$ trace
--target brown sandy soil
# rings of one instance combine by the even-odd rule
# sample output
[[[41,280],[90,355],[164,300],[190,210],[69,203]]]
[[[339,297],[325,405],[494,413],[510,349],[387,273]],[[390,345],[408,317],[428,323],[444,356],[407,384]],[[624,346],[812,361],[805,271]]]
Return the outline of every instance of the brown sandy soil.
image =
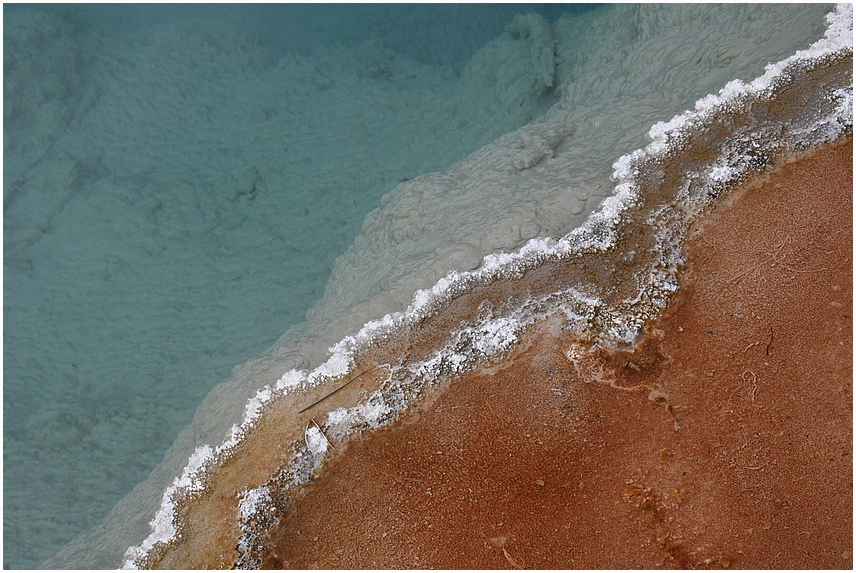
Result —
[[[852,138],[755,179],[704,221],[686,247],[690,259],[679,294],[637,353],[601,354],[580,367],[607,373],[614,385],[586,380],[566,356],[570,345],[553,320],[545,320],[531,333],[522,349],[497,369],[464,376],[404,423],[349,444],[346,453],[300,495],[272,536],[266,567],[347,568],[852,568]]]

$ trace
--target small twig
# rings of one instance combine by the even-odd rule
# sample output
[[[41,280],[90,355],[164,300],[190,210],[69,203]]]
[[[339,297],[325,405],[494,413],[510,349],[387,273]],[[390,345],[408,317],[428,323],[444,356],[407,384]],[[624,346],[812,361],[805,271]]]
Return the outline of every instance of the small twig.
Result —
[[[312,417],[306,427],[304,435],[304,440],[309,428],[310,424],[314,424],[314,425],[321,433],[323,437],[327,440],[327,444],[335,451],[337,451],[331,440],[317,422]]]
[[[752,376],[752,384],[750,390],[750,398],[753,403],[755,400],[755,393],[758,387],[757,380],[757,376],[752,370],[747,370],[740,376],[748,383],[749,381],[746,375],[748,374]]]
[[[507,550],[503,547],[502,550],[503,553],[508,562],[516,569],[520,569],[521,570],[525,568],[518,562],[511,557]]]
[[[769,465],[769,461],[759,466],[755,466],[751,467],[747,466],[741,466],[740,465],[741,469],[753,470],[757,470]]]
[[[741,386],[738,384],[733,388],[729,390],[730,392],[729,398],[725,401],[730,402],[740,390]]]
[[[328,398],[332,396],[352,383],[366,374],[374,371],[384,367],[390,367],[386,364],[383,364],[372,369],[364,371],[359,374],[335,390],[324,396],[318,400],[302,409],[297,413],[302,413],[312,408]]]
[[[302,413],[308,410],[330,397],[346,387],[370,371],[367,370],[361,373],[344,384],[332,392],[324,396],[318,400],[307,406],[297,413]]]
[[[774,338],[773,328],[771,325],[770,330],[770,338],[765,350],[765,354],[769,356],[770,354],[770,348]]]

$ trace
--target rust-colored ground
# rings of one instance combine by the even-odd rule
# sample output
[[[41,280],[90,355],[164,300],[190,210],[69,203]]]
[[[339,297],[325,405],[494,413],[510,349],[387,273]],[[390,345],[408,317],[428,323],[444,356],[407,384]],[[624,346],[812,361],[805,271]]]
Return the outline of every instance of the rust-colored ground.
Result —
[[[299,568],[769,568],[852,568],[852,138],[788,165],[734,193],[734,200],[707,218],[687,247],[690,263],[680,292],[639,353],[599,357],[618,385],[638,387],[633,392],[582,379],[566,355],[569,345],[552,321],[542,321],[521,350],[498,370],[473,374],[454,381],[445,392],[404,423],[348,445],[347,452],[299,496],[273,535],[265,566]]]

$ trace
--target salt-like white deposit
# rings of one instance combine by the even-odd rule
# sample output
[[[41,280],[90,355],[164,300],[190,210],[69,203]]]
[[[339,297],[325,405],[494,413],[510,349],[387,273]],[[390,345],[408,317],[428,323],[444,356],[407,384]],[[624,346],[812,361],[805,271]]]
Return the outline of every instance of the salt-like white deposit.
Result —
[[[546,91],[560,80],[559,102],[535,123],[501,137],[445,171],[402,182],[365,221],[351,248],[336,263],[324,297],[309,314],[309,325],[289,332],[264,356],[234,370],[233,377],[211,393],[153,476],[118,505],[102,527],[69,546],[53,564],[104,564],[138,541],[158,502],[162,504],[147,540],[128,551],[126,566],[145,563],[145,554],[160,543],[169,542],[179,524],[172,515],[178,495],[193,498],[206,476],[248,436],[266,408],[349,373],[355,355],[409,324],[430,316],[470,288],[515,276],[546,262],[607,251],[615,244],[626,215],[639,207],[659,163],[673,161],[675,151],[699,138],[707,122],[728,116],[733,100],[721,94],[722,106],[705,97],[702,111],[686,113],[652,129],[651,124],[692,107],[694,101],[734,79],[758,77],[767,61],[778,61],[822,34],[816,8],[792,7],[788,17],[776,12],[786,8],[757,6],[644,6],[619,6],[548,25],[534,16],[514,20],[505,35],[485,48],[462,73],[461,80],[503,94],[512,86],[520,94]],[[675,233],[662,230],[655,238],[663,257],[638,270],[646,280],[623,300],[609,302],[601,296],[604,285],[579,285],[507,308],[485,309],[485,315],[453,332],[442,346],[420,363],[387,365],[383,371],[384,386],[350,407],[333,410],[319,426],[305,429],[303,446],[296,448],[290,484],[304,483],[323,459],[320,434],[334,439],[392,421],[440,376],[461,372],[504,355],[537,313],[560,312],[582,333],[616,343],[631,342],[676,287],[675,272],[680,262]],[[852,87],[837,86],[822,116],[788,125],[790,142],[772,141],[768,131],[759,135],[778,152],[831,140],[853,123],[844,118]],[[710,183],[727,183],[764,165],[734,162],[740,154],[725,155],[703,167],[677,198],[687,206],[712,200]],[[244,551],[250,552],[254,509],[259,518],[270,509],[263,496],[247,498],[241,506]],[[793,66],[811,68],[847,43],[828,30],[826,44]],[[848,30],[846,9],[840,8],[829,29]],[[673,209],[649,215],[658,222],[681,218]],[[552,79],[544,54],[555,53]],[[512,97],[498,108],[513,113],[515,104]],[[643,150],[644,136],[650,129],[653,141]],[[518,60],[540,64],[516,69]],[[180,471],[193,450],[193,464]],[[267,491],[262,483],[246,491]],[[605,197],[596,213],[584,218]],[[527,55],[509,60],[508,53]]]

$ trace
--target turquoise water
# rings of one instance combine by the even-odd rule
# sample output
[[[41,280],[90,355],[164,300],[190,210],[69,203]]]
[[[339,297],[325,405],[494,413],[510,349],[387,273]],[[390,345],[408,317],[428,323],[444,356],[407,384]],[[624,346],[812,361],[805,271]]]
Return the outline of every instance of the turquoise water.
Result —
[[[266,350],[320,299],[334,262],[354,240],[367,213],[400,181],[443,168],[499,136],[531,121],[557,100],[552,90],[511,92],[497,109],[467,107],[477,97],[458,80],[468,61],[518,13],[539,11],[551,20],[574,7],[501,5],[454,6],[258,6],[4,5],[4,568],[33,568],[87,528],[99,523],[118,499],[149,474],[213,385],[228,377],[231,368]]]

